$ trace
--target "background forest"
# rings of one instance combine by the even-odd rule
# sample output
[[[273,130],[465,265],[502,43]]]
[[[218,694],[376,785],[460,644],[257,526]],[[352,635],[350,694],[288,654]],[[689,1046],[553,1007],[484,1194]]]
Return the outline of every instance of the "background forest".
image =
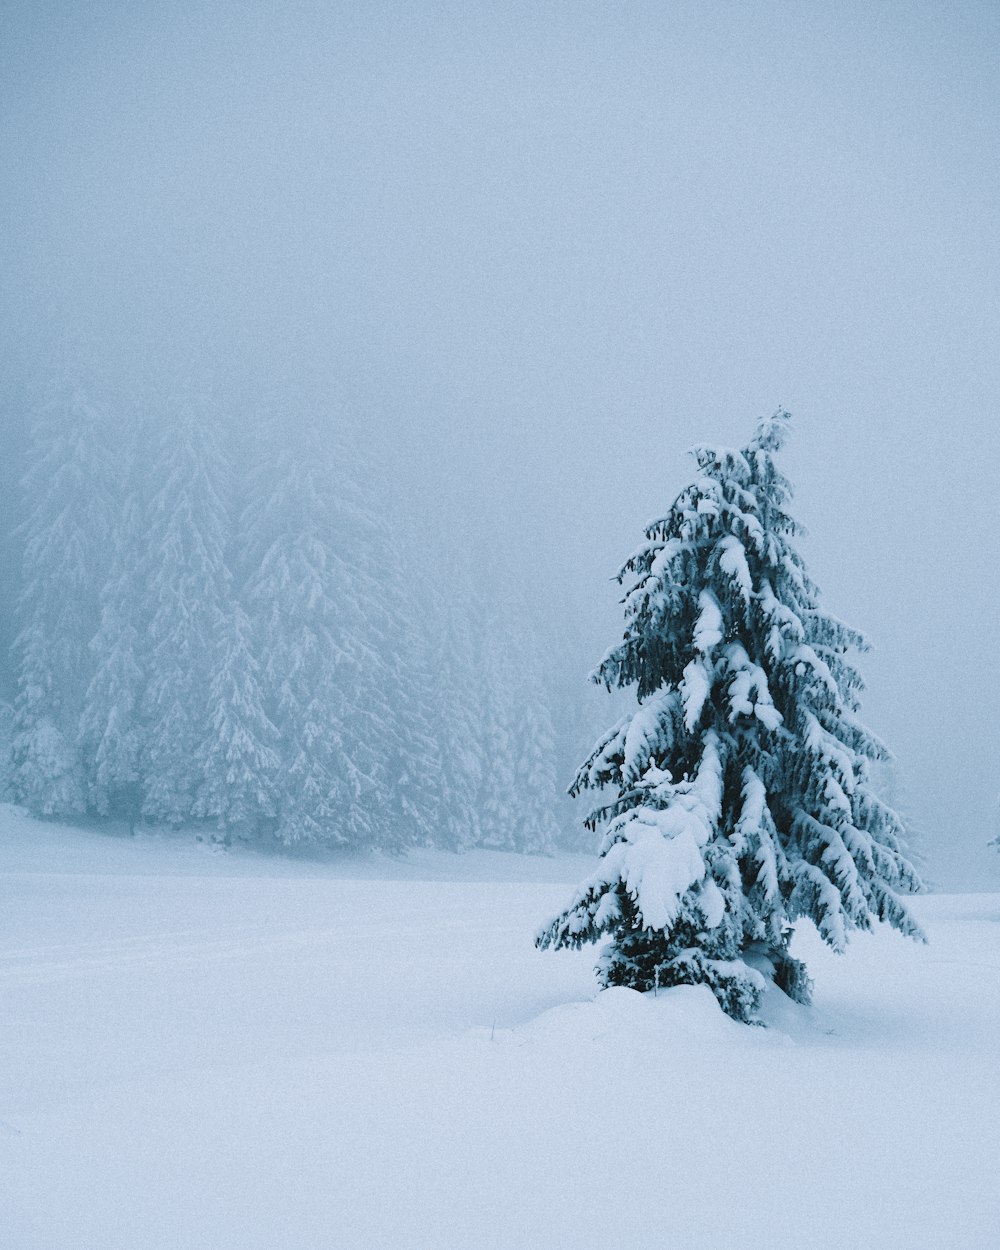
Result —
[[[105,402],[78,385],[51,387],[31,416],[7,497],[9,560],[20,565],[20,583],[6,627],[9,655],[4,749],[7,792],[37,815],[61,818],[91,816],[174,826],[198,821],[222,841],[237,836],[395,851],[411,845],[546,852],[582,842],[563,783],[588,725],[579,712],[581,683],[564,682],[530,605],[494,551],[415,526],[370,425],[337,412],[315,414],[288,401],[227,416],[207,386],[162,402]]]

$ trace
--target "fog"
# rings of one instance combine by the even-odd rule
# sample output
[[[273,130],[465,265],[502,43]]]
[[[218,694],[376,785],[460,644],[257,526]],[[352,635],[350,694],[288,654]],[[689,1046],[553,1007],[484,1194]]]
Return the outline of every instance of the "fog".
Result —
[[[519,572],[558,662],[578,665],[580,682],[621,628],[613,574],[691,471],[683,453],[694,442],[742,443],[756,418],[784,405],[797,419],[786,464],[809,535],[804,551],[830,609],[871,635],[865,717],[899,758],[899,797],[921,837],[929,878],[940,886],[999,888],[1000,858],[984,844],[997,833],[998,506],[998,176],[1000,11],[994,5],[613,3],[144,5],[6,2],[0,16],[0,100],[4,177],[0,182],[4,443],[15,445],[28,396],[52,374],[81,371],[109,392],[159,391],[205,375],[234,412],[294,388],[316,407],[347,407],[378,429],[385,466],[415,533],[458,532]]]

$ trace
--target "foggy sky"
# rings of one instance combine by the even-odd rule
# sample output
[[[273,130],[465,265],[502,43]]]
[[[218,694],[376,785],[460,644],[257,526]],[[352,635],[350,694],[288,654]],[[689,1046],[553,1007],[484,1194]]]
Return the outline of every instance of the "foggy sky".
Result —
[[[415,528],[457,524],[523,571],[553,646],[580,650],[580,681],[621,629],[612,574],[690,473],[690,444],[744,442],[755,419],[783,405],[796,415],[796,435],[785,461],[809,535],[804,551],[829,608],[872,636],[864,717],[898,755],[905,806],[924,838],[929,874],[939,885],[1000,887],[1000,856],[983,846],[998,830],[998,509],[1000,10],[996,5],[647,2],[150,4],[9,1],[0,7],[0,267],[5,421],[17,422],[24,388],[49,372],[86,367],[110,389],[211,371],[238,404],[291,383],[369,413],[393,437],[385,473],[397,475]]]

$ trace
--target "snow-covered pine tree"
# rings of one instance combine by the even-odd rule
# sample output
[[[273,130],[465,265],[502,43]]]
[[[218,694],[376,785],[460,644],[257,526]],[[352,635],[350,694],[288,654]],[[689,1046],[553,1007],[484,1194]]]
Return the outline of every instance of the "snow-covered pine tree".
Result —
[[[109,544],[109,462],[106,412],[92,402],[81,388],[73,388],[49,401],[34,422],[28,465],[22,484],[27,514],[21,530],[24,545],[22,590],[18,606],[20,630],[14,645],[18,671],[18,692],[15,705],[12,788],[17,798],[39,816],[79,815],[85,808],[85,785],[77,749],[77,731],[93,661],[88,645],[97,627],[99,589],[104,580]]]
[[[392,637],[386,638],[382,666],[388,679],[385,733],[381,735],[380,768],[386,793],[386,818],[399,846],[439,844],[443,818],[442,749],[434,730],[435,675],[430,672],[429,629],[425,612],[399,575],[389,581],[393,594],[399,596]]]
[[[493,823],[494,846],[527,854],[552,854],[560,835],[554,808],[561,796],[556,774],[556,747],[550,707],[551,694],[534,623],[518,591],[511,583],[503,595],[504,607],[493,624],[492,646],[503,663],[485,667],[488,675],[501,676],[503,691],[488,690],[484,702],[489,714],[486,727],[497,749],[506,740],[509,757],[498,769],[496,758],[488,756],[494,788],[485,795],[503,803],[504,823]],[[492,718],[499,713],[501,734],[497,735]],[[503,790],[495,784],[499,776]]]
[[[13,796],[11,784],[12,770],[12,747],[14,724],[14,710],[12,705],[6,702],[0,702],[0,802],[10,802]]]
[[[521,818],[521,797],[516,769],[517,759],[517,739],[516,668],[512,653],[509,623],[494,611],[486,616],[479,629],[480,659],[483,776],[480,792],[481,845],[491,850],[520,850]]]
[[[363,669],[374,660],[360,623],[363,617],[359,587],[351,575],[356,569],[338,545],[344,526],[335,492],[338,473],[328,432],[310,421],[295,432],[268,421],[258,450],[254,493],[244,521],[249,572],[246,600],[255,631],[268,716],[278,730],[282,768],[277,834],[284,843],[323,842],[359,847],[377,844],[375,777],[370,769],[374,747],[368,708],[363,705]]]
[[[330,470],[328,497],[331,511],[330,544],[333,555],[331,593],[337,605],[334,638],[340,655],[354,657],[353,663],[340,664],[336,679],[345,740],[369,783],[358,797],[371,831],[369,845],[394,852],[431,839],[438,814],[439,755],[428,722],[428,681],[416,635],[420,627],[414,587],[399,540],[406,526],[386,488],[384,465],[364,428],[341,411],[324,436]]]
[[[571,947],[609,936],[598,967],[601,984],[648,988],[705,983],[733,1018],[753,1020],[768,979],[801,1002],[811,990],[805,969],[789,952],[790,927],[799,916],[811,919],[832,949],[843,950],[850,929],[868,929],[877,918],[912,936],[922,936],[896,892],[914,892],[921,886],[904,853],[902,823],[868,786],[869,762],[885,757],[885,748],[856,718],[862,682],[848,652],[866,647],[863,637],[820,609],[817,590],[793,544],[799,529],[786,510],[791,488],[773,460],[787,436],[789,418],[783,411],[761,423],[743,450],[695,449],[699,475],[677,498],[667,515],[648,526],[645,542],[620,571],[633,582],[625,598],[624,640],[609,651],[593,676],[607,687],[634,687],[639,704],[600,741],[575,778],[574,792],[612,786],[615,794],[588,817],[592,827],[609,820],[597,870],[580,888],[567,909],[536,936],[539,947]]]
[[[183,399],[161,429],[158,449],[149,466],[148,526],[144,567],[144,616],[147,630],[148,670],[141,711],[144,724],[144,817],[176,826],[193,814],[193,803],[203,779],[199,771],[200,751],[208,737],[212,720],[211,689],[217,653],[212,641],[223,605],[228,599],[229,576],[225,561],[228,523],[226,499],[228,466],[207,402],[201,397]]]
[[[134,488],[134,467],[120,460],[120,480],[126,495],[111,531],[112,566],[100,595],[101,623],[90,645],[96,667],[87,689],[78,732],[89,808],[101,816],[123,816],[133,828],[142,806],[141,766],[144,754],[140,707],[145,683],[144,654],[140,634],[144,632],[140,615],[142,601],[140,539],[143,529],[140,498]]]
[[[278,732],[266,714],[259,678],[259,665],[253,653],[251,624],[241,606],[236,602],[216,620],[216,659],[209,692],[210,718],[208,733],[199,750],[198,770],[203,780],[194,805],[194,816],[214,820],[228,843],[232,831],[255,833],[263,821],[272,820],[277,814],[280,759],[277,749]]]
[[[494,554],[494,571],[491,579],[492,603],[477,614],[480,660],[483,779],[480,793],[482,845],[490,848],[532,854],[552,853],[559,833],[554,808],[559,795],[555,772],[556,746],[549,707],[550,693],[533,620],[515,579]]]
[[[445,559],[436,580],[446,588],[434,615],[434,633],[431,650],[434,679],[430,708],[431,726],[441,757],[440,819],[434,838],[435,844],[460,853],[480,844],[481,834],[479,799],[485,765],[481,733],[482,703],[481,676],[477,662],[468,607],[472,599],[471,579],[460,574],[453,561]]]
[[[515,775],[518,794],[517,849],[532,854],[552,854],[559,839],[559,828],[555,813],[555,805],[559,792],[555,769],[555,737],[544,684],[539,680],[522,686],[521,704],[516,727],[516,756]]]

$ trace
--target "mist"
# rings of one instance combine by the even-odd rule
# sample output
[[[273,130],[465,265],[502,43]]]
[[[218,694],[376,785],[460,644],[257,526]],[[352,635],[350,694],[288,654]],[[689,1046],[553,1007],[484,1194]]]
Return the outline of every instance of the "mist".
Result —
[[[50,379],[77,375],[126,406],[207,382],[227,422],[263,412],[349,412],[370,429],[385,491],[401,502],[408,542],[433,548],[442,533],[466,538],[486,579],[501,565],[514,571],[554,664],[586,675],[621,630],[615,571],[692,471],[683,454],[693,443],[743,444],[755,419],[784,405],[797,419],[786,465],[809,536],[804,551],[828,608],[871,636],[864,715],[897,755],[899,800],[915,826],[933,883],[950,888],[998,888],[1000,861],[984,844],[996,833],[998,714],[988,664],[1000,646],[996,593],[998,412],[998,12],[994,6],[728,5],[580,2],[569,4],[230,5],[7,4],[0,19],[3,180],[0,184],[4,439],[15,465],[27,410]]]

